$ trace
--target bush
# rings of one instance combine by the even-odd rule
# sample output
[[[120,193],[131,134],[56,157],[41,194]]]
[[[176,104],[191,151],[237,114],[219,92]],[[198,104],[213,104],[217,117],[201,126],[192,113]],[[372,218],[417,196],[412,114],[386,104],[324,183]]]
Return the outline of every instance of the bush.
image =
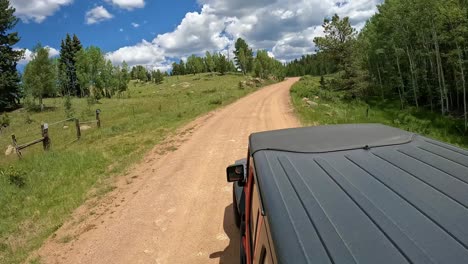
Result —
[[[4,170],[0,170],[0,175],[8,180],[9,184],[13,185],[19,188],[25,187],[26,183],[25,172],[21,170],[17,169],[12,166],[10,166],[10,167]]]
[[[74,115],[74,110],[72,106],[71,97],[69,96],[65,96],[64,105],[65,113],[67,118],[72,118]]]
[[[8,127],[10,124],[10,119],[9,117],[6,113],[0,116],[0,126],[3,127]]]

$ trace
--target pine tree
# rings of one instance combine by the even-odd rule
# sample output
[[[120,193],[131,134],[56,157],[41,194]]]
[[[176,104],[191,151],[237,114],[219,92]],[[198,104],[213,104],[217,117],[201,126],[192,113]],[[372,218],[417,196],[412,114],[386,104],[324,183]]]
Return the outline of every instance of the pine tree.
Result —
[[[72,38],[68,33],[64,41],[63,39],[61,43],[60,58],[60,66],[59,81],[61,88],[63,94],[69,94],[79,96],[84,96],[84,90],[82,90],[78,81],[76,70],[76,58],[78,53],[82,50],[82,46],[80,41],[75,34]]]
[[[249,72],[253,71],[254,64],[253,61],[253,53],[246,42],[242,38],[238,38],[235,44],[235,49],[234,54],[236,55],[235,58],[236,63],[239,70],[240,70],[245,74]]]
[[[20,77],[16,69],[17,63],[24,55],[24,50],[16,50],[12,48],[20,39],[17,32],[9,32],[14,28],[18,21],[18,19],[14,16],[15,10],[10,4],[8,0],[0,0],[0,110],[15,106],[19,104],[20,92]]]

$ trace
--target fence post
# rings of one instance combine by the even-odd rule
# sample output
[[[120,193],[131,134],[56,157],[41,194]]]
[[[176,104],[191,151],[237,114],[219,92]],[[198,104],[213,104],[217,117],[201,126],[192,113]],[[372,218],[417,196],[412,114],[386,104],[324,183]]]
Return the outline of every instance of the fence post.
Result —
[[[101,128],[101,124],[100,115],[101,110],[99,109],[96,110],[96,115],[97,127],[100,128]]]
[[[41,125],[41,131],[43,139],[43,149],[46,151],[50,149],[50,140],[48,132],[48,124],[46,123]]]
[[[81,137],[81,132],[79,119],[75,119],[75,123],[77,134],[77,139],[79,140]]]
[[[15,149],[16,153],[20,159],[22,156],[20,150],[18,148],[17,142],[15,134],[13,134],[11,135],[12,139],[12,142]]]

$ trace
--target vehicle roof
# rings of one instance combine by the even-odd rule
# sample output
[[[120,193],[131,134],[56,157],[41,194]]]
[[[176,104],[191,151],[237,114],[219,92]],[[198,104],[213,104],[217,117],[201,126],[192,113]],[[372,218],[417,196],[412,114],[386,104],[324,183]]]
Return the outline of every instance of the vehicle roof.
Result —
[[[401,144],[411,141],[414,134],[399,129],[378,124],[348,124],[344,125],[339,125],[323,126],[299,128],[287,129],[255,133],[250,136],[250,150],[252,154],[261,150],[278,150],[292,152],[310,153],[313,152],[327,152],[357,148],[387,145]]]
[[[384,126],[368,125],[347,126],[341,131],[330,127],[304,128],[293,130],[263,133],[262,137],[273,139],[270,148],[283,150],[271,150],[258,133],[254,138],[258,142],[253,153],[256,173],[264,211],[268,221],[278,263],[324,263],[468,263],[468,151],[417,135],[389,128],[386,132]],[[302,135],[300,141],[297,137],[292,148],[281,146],[281,135],[287,137],[294,135]],[[385,136],[372,136],[370,129]],[[305,140],[308,133],[318,139]],[[315,151],[311,146],[318,146],[322,152]],[[321,142],[327,138],[335,143]],[[360,146],[370,146],[356,148],[355,138]],[[345,142],[345,147],[340,146],[337,142]],[[346,143],[342,138],[347,137],[350,143]],[[331,133],[326,136],[319,134],[324,132]],[[369,142],[364,141],[363,137],[369,137]]]

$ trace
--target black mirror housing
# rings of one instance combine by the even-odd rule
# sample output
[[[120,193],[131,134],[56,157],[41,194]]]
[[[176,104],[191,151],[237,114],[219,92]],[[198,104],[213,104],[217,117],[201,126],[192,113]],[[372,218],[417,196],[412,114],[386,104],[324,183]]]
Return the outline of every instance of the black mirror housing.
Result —
[[[228,166],[226,170],[227,174],[227,181],[230,182],[239,182],[244,180],[245,176],[245,172],[244,165],[242,164],[236,164],[234,165]]]

